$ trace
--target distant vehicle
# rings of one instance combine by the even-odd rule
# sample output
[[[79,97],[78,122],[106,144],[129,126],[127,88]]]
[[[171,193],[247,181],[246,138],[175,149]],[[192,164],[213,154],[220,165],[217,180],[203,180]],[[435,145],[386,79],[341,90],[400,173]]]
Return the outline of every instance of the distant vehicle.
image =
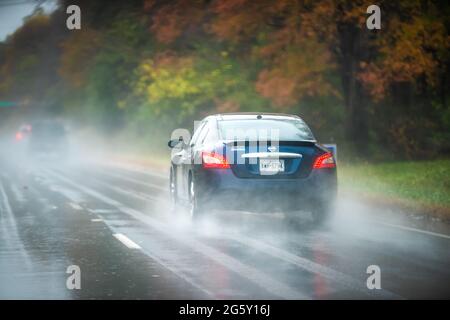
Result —
[[[49,120],[41,120],[33,123],[28,145],[28,149],[29,155],[33,158],[40,158],[60,160],[64,159],[67,155],[69,144],[66,129],[63,124],[57,121]]]
[[[31,133],[32,127],[30,124],[25,124],[27,125],[22,125],[16,133],[15,136],[15,140],[18,142],[25,141]]]
[[[189,205],[191,218],[200,217],[211,209],[238,210],[261,212],[281,211],[287,213],[299,210],[306,210],[312,213],[314,221],[322,222],[329,216],[337,191],[337,174],[336,163],[331,152],[317,142],[308,126],[302,119],[294,115],[259,113],[238,113],[234,114],[219,114],[206,117],[197,128],[190,141],[184,141],[182,137],[168,142],[169,147],[173,148],[170,172],[170,194],[174,205]],[[279,135],[277,141],[264,137],[265,132],[275,132]]]

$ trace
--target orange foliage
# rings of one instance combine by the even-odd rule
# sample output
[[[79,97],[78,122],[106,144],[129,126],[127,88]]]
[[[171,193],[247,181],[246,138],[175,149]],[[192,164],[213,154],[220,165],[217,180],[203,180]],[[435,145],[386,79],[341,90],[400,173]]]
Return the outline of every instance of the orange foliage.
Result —
[[[263,96],[272,99],[274,103],[278,106],[288,106],[294,104],[296,101],[295,92],[296,86],[295,79],[289,78],[285,76],[278,70],[274,70],[270,71],[264,69],[259,75],[258,80],[256,84],[256,88],[259,93]]]
[[[215,103],[216,107],[216,111],[220,113],[235,112],[239,111],[240,110],[240,106],[237,102],[229,100],[222,100],[216,99]]]
[[[379,37],[376,42],[379,53],[382,58],[368,63],[363,63],[358,77],[368,89],[373,98],[377,100],[384,98],[390,83],[399,82],[413,82],[418,78],[424,76],[430,86],[434,86],[438,77],[439,70],[437,57],[439,52],[447,52],[450,48],[450,39],[447,34],[444,25],[439,21],[431,21],[424,16],[420,17],[414,17],[410,20],[402,21],[396,18],[391,19],[386,27],[389,32],[383,32]]]
[[[291,106],[304,96],[311,96],[319,94],[336,94],[332,87],[325,79],[324,73],[335,68],[329,49],[324,43],[334,29],[333,23],[317,23],[317,21],[326,21],[334,12],[333,2],[329,0],[312,2],[308,1],[286,0],[274,1],[266,0],[262,1],[240,0],[216,0],[213,4],[213,11],[217,14],[211,25],[211,29],[219,38],[229,40],[233,42],[248,41],[258,35],[262,35],[263,42],[254,51],[259,58],[263,59],[267,67],[260,72],[256,84],[256,90],[263,96],[272,100],[277,107],[284,108]]]
[[[266,17],[271,15],[272,8],[274,1],[263,0],[259,1],[243,0],[215,0],[212,5],[212,11],[215,15],[214,19],[208,27],[219,39],[223,39],[235,42],[244,40],[255,36],[260,28],[264,25]]]
[[[393,5],[386,1],[379,1],[382,8],[382,31],[375,33],[366,29],[367,7],[374,2],[370,0],[212,0],[176,0],[166,3],[155,0],[147,0],[145,6],[147,10],[152,11],[153,21],[151,30],[159,41],[166,44],[172,43],[186,32],[202,30],[214,36],[221,41],[227,41],[247,50],[250,59],[258,59],[263,65],[255,85],[258,92],[263,96],[272,100],[277,106],[286,107],[294,104],[304,96],[321,95],[338,95],[332,85],[327,81],[329,72],[335,70],[343,48],[338,47],[359,45],[365,59],[357,55],[346,59],[356,59],[357,68],[351,76],[360,81],[375,100],[381,100],[385,95],[388,87],[395,82],[412,82],[423,75],[429,84],[435,84],[439,71],[437,55],[450,49],[449,39],[442,19],[433,19],[422,12],[423,2],[402,0]],[[338,31],[340,27],[349,25],[358,29],[359,35],[349,43],[343,42]],[[427,5],[432,14],[438,14],[430,1]],[[345,47],[350,53],[353,49]]]
[[[205,14],[204,7],[204,1],[200,0],[195,1],[189,0],[178,0],[160,7],[155,6],[155,1],[146,1],[145,5],[146,11],[156,10],[152,15],[153,18],[151,27],[151,31],[155,33],[157,40],[163,43],[169,44],[179,37],[183,32],[189,30],[199,24]]]
[[[263,96],[272,100],[278,107],[290,107],[303,97],[307,96],[326,95],[330,94],[337,95],[337,93],[325,78],[325,74],[336,67],[332,61],[330,52],[322,45],[311,40],[301,42],[295,45],[288,46],[285,50],[273,56],[271,60],[270,68],[263,70],[260,74],[256,83],[256,90]]]

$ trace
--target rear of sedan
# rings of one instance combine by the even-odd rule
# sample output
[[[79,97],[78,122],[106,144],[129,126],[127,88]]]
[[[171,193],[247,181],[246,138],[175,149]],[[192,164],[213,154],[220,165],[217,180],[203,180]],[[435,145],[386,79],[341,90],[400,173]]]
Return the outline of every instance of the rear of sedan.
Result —
[[[69,145],[66,128],[60,122],[51,120],[43,120],[34,122],[31,128],[28,149],[28,154],[30,158],[35,160],[56,161],[61,161],[65,159],[68,153]]]
[[[240,210],[258,212],[286,212],[304,210],[312,212],[315,221],[323,221],[328,215],[336,195],[337,185],[336,165],[332,154],[317,143],[311,131],[304,121],[295,116],[264,114],[230,114],[210,117],[210,128],[215,128],[217,132],[208,132],[215,138],[205,139],[208,143],[201,145],[193,153],[194,157],[190,175],[195,186],[197,202],[202,211],[206,212],[210,209],[229,210]]]

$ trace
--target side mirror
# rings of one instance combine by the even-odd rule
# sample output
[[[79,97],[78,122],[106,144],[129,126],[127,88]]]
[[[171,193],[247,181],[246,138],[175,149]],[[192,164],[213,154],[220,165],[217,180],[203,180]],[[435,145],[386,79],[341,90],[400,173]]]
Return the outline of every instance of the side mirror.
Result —
[[[173,148],[179,145],[180,144],[184,144],[184,141],[182,137],[178,138],[180,139],[173,139],[168,142],[168,146],[169,148]]]

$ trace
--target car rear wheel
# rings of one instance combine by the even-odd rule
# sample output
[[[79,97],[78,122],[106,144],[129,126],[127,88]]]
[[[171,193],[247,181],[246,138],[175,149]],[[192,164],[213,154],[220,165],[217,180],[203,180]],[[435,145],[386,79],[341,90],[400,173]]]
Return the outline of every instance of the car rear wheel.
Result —
[[[203,215],[204,211],[203,207],[201,204],[201,202],[197,193],[198,192],[197,187],[194,180],[192,176],[189,180],[189,215],[192,220],[198,220]]]
[[[170,171],[169,187],[170,205],[170,212],[174,214],[178,212],[178,202],[177,191],[175,176],[172,168]]]

